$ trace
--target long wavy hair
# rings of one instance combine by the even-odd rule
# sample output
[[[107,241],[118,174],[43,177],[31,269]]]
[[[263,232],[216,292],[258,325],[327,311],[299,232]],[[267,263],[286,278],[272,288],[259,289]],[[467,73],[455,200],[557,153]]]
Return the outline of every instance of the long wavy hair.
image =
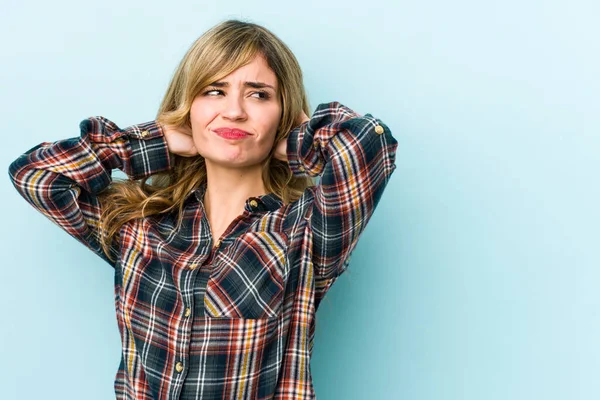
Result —
[[[297,60],[289,48],[276,36],[265,28],[253,23],[236,20],[228,20],[209,29],[191,45],[175,71],[157,114],[157,122],[177,127],[190,126],[190,110],[193,99],[208,85],[225,77],[240,67],[249,63],[258,55],[262,55],[277,76],[282,112],[273,147],[263,165],[262,177],[266,190],[277,195],[287,204],[298,199],[307,187],[314,185],[313,178],[294,176],[286,163],[273,156],[276,144],[294,128],[297,116],[303,111],[310,116],[310,108],[303,83],[302,72]],[[129,221],[158,214],[173,212],[178,217],[177,230],[182,222],[184,201],[191,192],[207,181],[205,161],[202,156],[185,157],[170,153],[174,163],[169,170],[138,180],[115,180],[98,196],[103,209],[99,224],[99,240],[103,250],[109,259],[113,260],[110,253],[111,243],[117,239],[121,227]]]

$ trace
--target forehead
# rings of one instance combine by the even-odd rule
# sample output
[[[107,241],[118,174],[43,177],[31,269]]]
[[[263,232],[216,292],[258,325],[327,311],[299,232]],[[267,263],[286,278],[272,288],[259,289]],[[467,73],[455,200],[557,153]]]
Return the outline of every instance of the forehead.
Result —
[[[232,73],[221,79],[218,81],[235,81],[244,82],[248,81],[255,82],[262,82],[277,87],[277,78],[273,70],[269,66],[265,58],[261,55],[257,55],[251,62],[236,69]]]

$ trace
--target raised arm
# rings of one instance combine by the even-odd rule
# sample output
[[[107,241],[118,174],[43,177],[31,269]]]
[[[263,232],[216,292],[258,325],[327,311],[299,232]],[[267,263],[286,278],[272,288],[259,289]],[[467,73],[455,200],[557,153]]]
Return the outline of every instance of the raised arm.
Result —
[[[99,219],[102,211],[97,195],[112,182],[111,172],[115,169],[121,170],[131,179],[138,179],[169,169],[172,163],[162,126],[155,121],[147,122],[121,129],[115,123],[99,115],[83,120],[80,124],[80,136],[53,142],[44,142],[30,149],[11,163],[8,170],[11,181],[21,196],[35,208],[114,267],[114,263],[106,257],[96,236]],[[114,259],[118,250],[114,242],[110,252]]]
[[[356,246],[358,239],[374,211],[395,168],[395,156],[397,142],[386,125],[369,114],[362,116],[337,102],[319,105],[310,119],[291,131],[287,141],[287,156],[290,167],[294,174],[307,174],[311,176],[320,176],[320,183],[311,191],[313,198],[312,206],[308,207],[306,217],[312,232],[313,260],[316,276],[325,279],[334,278],[345,270],[350,254]]]

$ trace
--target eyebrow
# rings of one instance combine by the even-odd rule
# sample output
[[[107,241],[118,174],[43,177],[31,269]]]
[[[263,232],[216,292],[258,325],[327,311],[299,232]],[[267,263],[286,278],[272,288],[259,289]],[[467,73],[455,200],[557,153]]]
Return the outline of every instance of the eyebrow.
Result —
[[[245,83],[244,81],[244,86],[259,89],[266,88],[270,88],[274,91],[276,91],[274,87],[271,85],[267,84],[263,82],[256,82],[246,81]],[[230,86],[229,82],[221,81],[217,81],[219,82],[214,82],[209,86],[220,87],[228,87]]]

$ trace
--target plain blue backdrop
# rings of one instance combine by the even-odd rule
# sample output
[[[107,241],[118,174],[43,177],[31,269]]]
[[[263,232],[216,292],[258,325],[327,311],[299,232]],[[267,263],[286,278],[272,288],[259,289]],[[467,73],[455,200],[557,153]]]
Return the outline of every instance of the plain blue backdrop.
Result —
[[[0,397],[4,399],[113,399],[113,379],[119,363],[120,344],[113,304],[113,269],[29,206],[13,189],[6,172],[11,161],[38,143],[79,136],[79,121],[93,115],[104,115],[122,127],[153,119],[172,73],[189,45],[205,30],[227,18],[242,18],[269,27],[291,47],[302,65],[312,108],[334,99],[361,113],[371,113],[388,124],[398,141],[397,169],[353,256],[349,271],[336,283],[319,309],[312,373],[319,400],[391,399],[440,400],[600,399],[600,245],[600,99],[599,3],[593,0],[549,1],[323,1],[281,2],[113,1],[27,1],[2,3],[0,98],[3,143],[0,154],[5,173],[0,182],[3,206],[0,353]]]

